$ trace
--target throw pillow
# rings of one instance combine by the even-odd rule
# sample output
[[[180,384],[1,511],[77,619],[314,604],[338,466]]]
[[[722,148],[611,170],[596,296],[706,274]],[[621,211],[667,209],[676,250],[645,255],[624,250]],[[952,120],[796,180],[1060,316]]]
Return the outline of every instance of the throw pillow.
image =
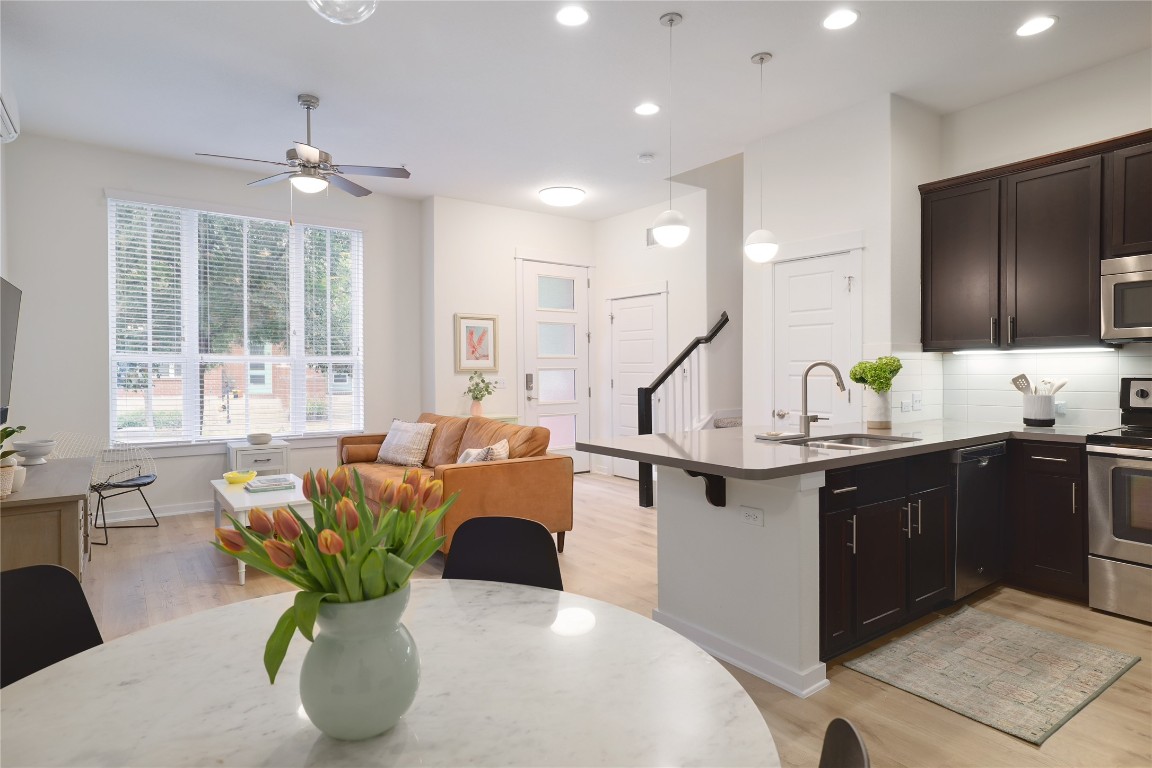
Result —
[[[509,451],[508,441],[504,439],[490,446],[479,448],[467,449],[461,453],[457,460],[457,463],[470,463],[503,460],[508,459]]]
[[[430,423],[412,423],[394,419],[387,435],[379,451],[377,462],[410,467],[417,467],[422,465],[435,425]]]

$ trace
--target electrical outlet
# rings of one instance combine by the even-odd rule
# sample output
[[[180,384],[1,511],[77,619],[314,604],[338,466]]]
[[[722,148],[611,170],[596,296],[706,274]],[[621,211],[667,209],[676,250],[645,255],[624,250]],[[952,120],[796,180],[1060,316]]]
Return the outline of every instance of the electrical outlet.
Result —
[[[923,408],[923,398],[921,392],[912,392],[912,411],[921,411]]]
[[[900,408],[901,412],[909,412],[913,410],[913,404],[911,400],[900,400]]]
[[[1066,415],[1066,401],[1055,401],[1055,411],[1056,415],[1062,416]]]
[[[744,523],[755,526],[764,526],[764,514],[762,510],[741,505],[739,509],[742,516],[741,518]]]

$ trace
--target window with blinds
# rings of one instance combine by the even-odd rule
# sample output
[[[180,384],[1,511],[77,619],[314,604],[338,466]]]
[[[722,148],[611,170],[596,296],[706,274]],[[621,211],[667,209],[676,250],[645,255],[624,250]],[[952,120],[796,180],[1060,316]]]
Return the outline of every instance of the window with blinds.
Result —
[[[133,441],[191,441],[235,438],[254,432],[297,435],[362,429],[362,236],[361,232],[109,199],[111,383],[111,428],[114,439]]]

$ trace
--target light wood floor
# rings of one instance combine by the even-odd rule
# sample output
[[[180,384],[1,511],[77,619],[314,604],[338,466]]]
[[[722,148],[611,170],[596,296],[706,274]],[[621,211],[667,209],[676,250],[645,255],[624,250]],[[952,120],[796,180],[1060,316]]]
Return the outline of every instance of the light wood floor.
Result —
[[[757,703],[771,729],[785,766],[816,766],[824,727],[833,716],[847,717],[861,729],[875,766],[1077,766],[1081,767],[1152,766],[1152,626],[1092,611],[1083,606],[1008,588],[995,587],[975,595],[968,603],[999,615],[1137,655],[1144,659],[1038,748],[837,664],[880,644],[882,640],[828,665],[829,687],[807,699],[799,699],[734,667],[728,667]],[[96,548],[83,584],[105,640],[196,611],[288,589],[283,581],[249,569],[246,586],[237,586],[235,562],[209,547],[213,516],[209,512],[163,518],[161,528],[111,531],[111,546]],[[560,558],[566,590],[610,602],[648,616],[656,604],[656,514],[636,506],[636,484],[619,478],[583,475],[576,477],[576,521]],[[443,561],[438,554],[418,571],[419,577],[440,577]],[[903,631],[926,624],[930,617]]]

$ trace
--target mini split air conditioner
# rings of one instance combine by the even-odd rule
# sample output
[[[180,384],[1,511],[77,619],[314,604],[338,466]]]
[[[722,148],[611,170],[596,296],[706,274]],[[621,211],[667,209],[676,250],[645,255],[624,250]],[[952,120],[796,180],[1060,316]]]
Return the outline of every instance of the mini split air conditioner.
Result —
[[[0,95],[0,143],[7,143],[16,139],[19,133],[19,128],[18,115],[15,108],[15,104],[10,96],[6,102],[2,95]]]

